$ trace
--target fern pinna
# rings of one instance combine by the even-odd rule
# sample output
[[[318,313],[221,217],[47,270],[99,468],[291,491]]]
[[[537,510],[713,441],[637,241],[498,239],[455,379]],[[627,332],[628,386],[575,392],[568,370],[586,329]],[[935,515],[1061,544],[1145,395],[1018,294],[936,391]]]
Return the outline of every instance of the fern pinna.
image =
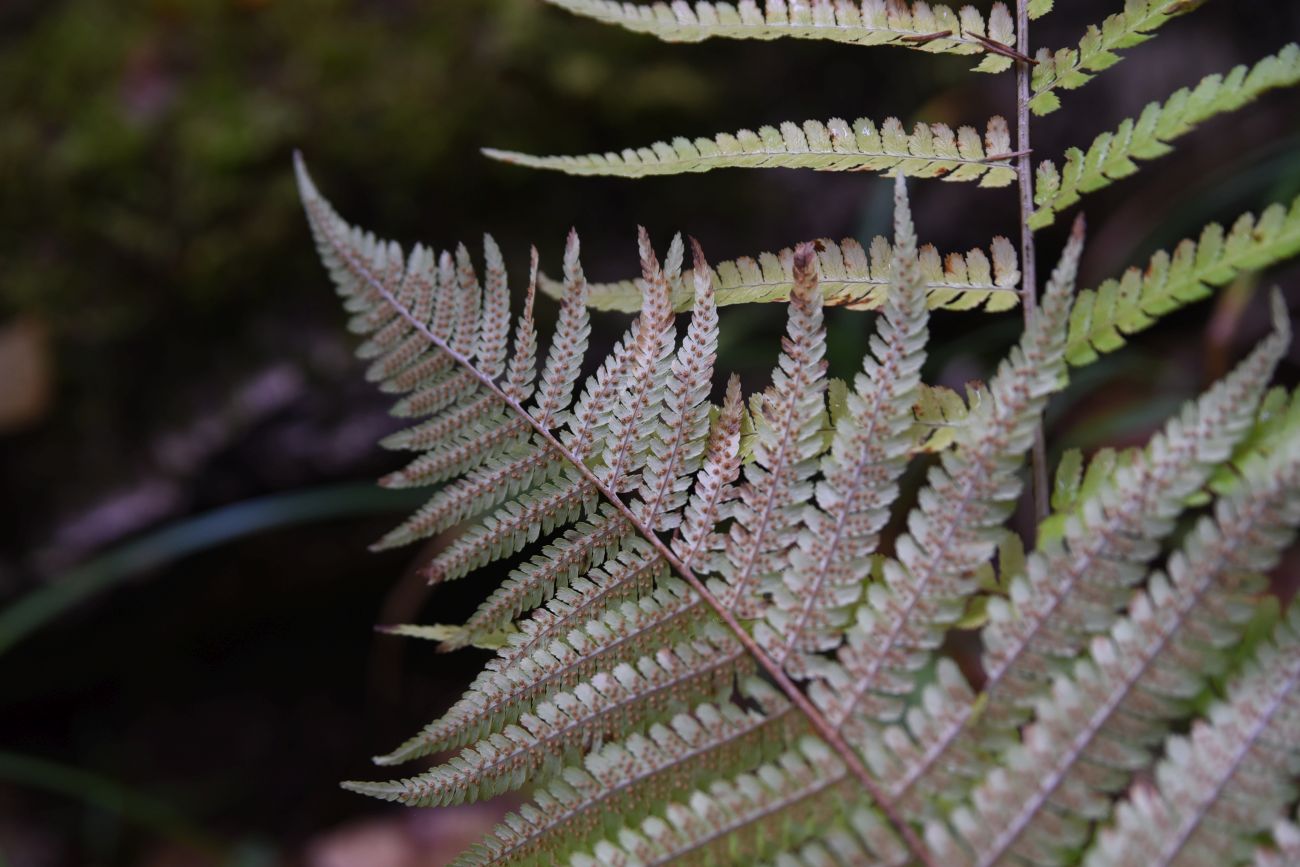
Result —
[[[463,625],[393,627],[445,648],[491,647],[495,656],[450,710],[388,755],[382,767],[424,759],[427,768],[391,781],[345,785],[361,793],[414,806],[452,805],[524,789],[528,799],[458,864],[1215,865],[1297,863],[1300,776],[1300,605],[1271,607],[1263,577],[1287,548],[1300,524],[1300,394],[1268,389],[1291,342],[1280,296],[1273,298],[1273,334],[1140,449],[1066,453],[1031,549],[1005,527],[1026,485],[1044,472],[1035,444],[1044,408],[1071,370],[1117,347],[1166,313],[1300,250],[1300,210],[1292,203],[1209,228],[1141,269],[1076,292],[1076,273],[1085,247],[1082,217],[1041,295],[1036,290],[1033,229],[1069,209],[1083,193],[1134,172],[1205,118],[1297,81],[1295,46],[1153,107],[1058,168],[1013,152],[1007,124],[998,118],[984,141],[973,131],[895,122],[791,126],[582,159],[495,153],[518,163],[613,175],[698,171],[727,166],[881,170],[896,178],[894,235],[865,246],[824,241],[711,267],[697,243],[674,239],[661,260],[643,229],[638,239],[640,277],[618,283],[589,283],[570,234],[560,276],[542,275],[536,251],[521,309],[515,317],[501,250],[486,237],[480,264],[466,248],[406,250],[347,224],[318,192],[300,160],[297,176],[312,231],[369,362],[368,376],[396,398],[395,413],[412,425],[384,441],[413,455],[388,487],[433,487],[428,503],[379,542],[383,548],[459,530],[423,568],[432,583],[460,580],[507,560],[503,577]],[[1030,18],[1050,13],[1052,2],[1023,2],[987,15],[922,3],[749,0],[740,3],[550,1],[571,11],[670,40],[810,38],[980,56],[979,70],[1019,69],[1019,148],[1027,150],[1029,113],[1056,110],[1063,91],[1081,86],[1195,3],[1130,1],[1075,47],[1029,62]],[[1018,184],[1022,200],[1021,256],[1008,241],[945,258],[918,243],[903,177]],[[1021,304],[1027,326],[988,384],[959,397],[922,381],[932,310],[1000,311]],[[717,370],[719,305],[780,300],[787,303],[787,330],[769,386],[748,398]],[[850,383],[829,379],[824,310],[828,304],[877,311],[860,371]],[[603,358],[590,358],[588,309],[637,313]],[[963,672],[943,648],[955,629],[979,629],[979,673]],[[543,355],[534,321],[539,292],[559,300],[556,328]],[[902,495],[902,475],[919,459],[930,463],[915,499]],[[901,533],[884,542],[900,502],[907,509]]]

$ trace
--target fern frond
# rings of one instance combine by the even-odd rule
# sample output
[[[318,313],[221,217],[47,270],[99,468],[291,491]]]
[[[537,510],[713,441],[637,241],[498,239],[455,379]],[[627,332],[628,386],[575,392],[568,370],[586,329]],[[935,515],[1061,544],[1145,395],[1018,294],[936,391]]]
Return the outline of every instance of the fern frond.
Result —
[[[1300,449],[1291,449],[1252,463],[1238,495],[1218,502],[1214,520],[1203,518],[1169,562],[1167,573],[1156,573],[1109,635],[1092,641],[1090,657],[1054,681],[1052,692],[1038,701],[1035,722],[974,791],[968,803],[950,816],[950,826],[935,822],[928,837],[948,863],[992,864],[1007,858],[1041,864],[1066,855],[1086,842],[1092,821],[1109,815],[1111,794],[1125,787],[1133,773],[1147,766],[1147,748],[1160,742],[1170,721],[1185,715],[1208,677],[1227,668],[1226,650],[1238,641],[1255,610],[1247,596],[1268,587],[1258,576],[1274,567],[1300,521]]]
[[[604,504],[586,521],[580,522],[508,575],[468,619],[456,641],[447,641],[441,649],[450,650],[479,641],[481,637],[505,629],[523,612],[534,608],[578,576],[616,555],[633,532],[632,526],[612,505]]]
[[[646,819],[636,831],[625,827],[617,842],[605,841],[596,845],[589,856],[574,857],[574,867],[630,867],[634,865],[756,863],[809,840],[837,821],[844,806],[856,801],[856,792],[845,784],[848,777],[838,757],[820,741],[805,737],[796,748],[785,752],[776,762],[765,764],[752,773],[714,783],[705,791],[696,791],[687,801],[668,804],[662,815]],[[900,846],[890,832],[864,809],[846,825],[846,831],[855,835],[859,849],[873,858],[869,863],[901,861]]]
[[[538,649],[522,655],[512,646],[521,643],[513,636],[468,689],[463,697],[442,717],[391,754],[375,759],[378,765],[391,765],[472,743],[497,732],[564,690],[572,689],[602,671],[608,671],[691,636],[705,613],[700,599],[682,582],[661,578],[653,592],[609,608]]]
[[[947,785],[945,774],[966,774],[981,770],[980,750],[1001,743],[1031,713],[1033,703],[1065,661],[1073,660],[1090,639],[1109,630],[1163,537],[1169,534],[1189,495],[1201,488],[1249,429],[1266,384],[1290,340],[1283,311],[1277,310],[1276,333],[1265,341],[1232,373],[1174,419],[1129,464],[1118,467],[1075,505],[1058,536],[1045,536],[1027,562],[1024,574],[1012,579],[1009,598],[991,597],[987,609],[989,620],[983,630],[985,681],[980,707],[960,702],[953,706],[936,704],[929,709],[931,720],[918,719],[917,744],[900,755],[907,763],[897,776],[896,793],[902,795],[924,779],[927,792]]]
[[[526,167],[561,171],[568,174],[637,177],[702,172],[722,168],[810,168],[823,171],[880,171],[888,174],[959,181],[979,180],[982,187],[1002,187],[1014,182],[1016,175],[1010,161],[1010,134],[1003,117],[990,119],[983,140],[974,128],[962,126],[955,132],[945,124],[917,124],[910,135],[895,117],[878,126],[869,119],[859,119],[851,125],[838,117],[824,123],[810,120],[800,125],[788,121],[779,128],[768,126],[710,138],[680,139],[616,153],[544,157],[487,148],[482,153],[491,158]]]
[[[922,246],[918,253],[930,309],[981,309],[998,313],[1018,306],[1020,274],[1017,252],[1007,237],[994,237],[988,254],[978,247],[965,254],[942,255],[931,245]],[[880,310],[887,294],[894,251],[891,243],[878,235],[867,249],[851,238],[837,243],[824,238],[816,243],[824,304],[866,310]],[[720,263],[712,272],[717,306],[759,302],[782,302],[788,300],[793,287],[793,248],[785,248],[774,254],[765,252],[756,259],[747,257]],[[632,312],[639,310],[643,291],[640,280],[590,284],[589,306],[593,309]],[[690,310],[695,297],[691,287],[696,273],[689,270],[671,284],[673,307],[679,311]],[[540,286],[545,293],[559,297],[564,284],[542,278]]]
[[[912,446],[913,406],[918,401],[928,328],[924,280],[916,255],[917,243],[905,186],[899,177],[895,191],[895,253],[890,291],[853,392],[848,395],[847,411],[837,421],[830,454],[821,461],[822,481],[816,485],[816,507],[808,507],[782,582],[772,586],[774,604],[767,608],[766,623],[755,633],[774,661],[801,672],[806,665],[798,660],[803,655],[831,650],[839,645],[852,606],[859,601],[862,580],[898,492],[898,481],[906,467]]]
[[[1029,5],[1028,13],[1031,20],[1039,19],[1052,11],[1054,7],[1054,0],[1030,0]]]
[[[710,433],[701,470],[697,476],[672,548],[684,563],[693,566],[701,553],[707,556],[724,548],[723,538],[716,532],[723,508],[739,494],[734,485],[740,474],[740,446],[742,419],[744,410],[739,378],[734,375],[730,378],[722,407]]]
[[[747,698],[758,705],[760,710],[745,710],[732,703],[705,704],[627,739],[599,747],[539,792],[533,802],[507,817],[491,836],[456,862],[459,867],[486,867],[500,865],[545,865],[594,843],[612,817],[629,826],[642,820],[659,802],[680,798],[718,778],[730,776],[770,760],[784,743],[798,735],[802,719],[792,707],[762,681],[752,679],[741,687]]]
[[[1136,120],[1127,119],[1114,131],[1098,136],[1086,152],[1076,147],[1067,151],[1064,164],[1059,168],[1052,161],[1044,161],[1038,166],[1035,189],[1036,209],[1029,219],[1031,228],[1042,228],[1053,223],[1058,214],[1078,202],[1083,194],[1093,192],[1139,171],[1135,160],[1152,160],[1172,152],[1170,142],[1192,131],[1194,127],[1218,115],[1239,109],[1271,90],[1294,85],[1300,81],[1300,46],[1292,42],[1276,54],[1263,59],[1252,67],[1238,66],[1226,75],[1208,75],[1194,88],[1182,88],[1163,103],[1151,102]]]
[[[751,462],[745,466],[745,482],[732,509],[733,524],[725,542],[726,557],[721,561],[721,578],[713,578],[710,585],[715,595],[741,618],[753,619],[763,611],[762,594],[771,590],[780,579],[786,554],[795,543],[801,509],[812,494],[811,479],[817,468],[815,459],[822,449],[820,422],[825,412],[826,368],[822,297],[817,287],[816,258],[812,245],[802,245],[795,251],[795,285],[789,305],[787,334],[770,389],[762,396],[766,411],[755,419],[756,435]]]
[[[1099,355],[1123,347],[1126,337],[1150,326],[1159,317],[1210,295],[1214,288],[1228,284],[1244,271],[1262,269],[1300,253],[1300,196],[1289,205],[1273,204],[1256,217],[1248,212],[1237,219],[1227,233],[1219,224],[1208,224],[1197,240],[1185,239],[1171,253],[1161,251],[1153,255],[1145,268],[1130,268],[1120,279],[1110,279],[1094,290],[1087,290],[1079,294],[1072,316],[1067,356],[1071,364],[1081,365],[1093,362]]]
[[[1030,446],[1035,425],[1048,396],[1063,385],[1065,367],[1063,353],[1074,280],[1083,246],[1083,228],[1080,220],[1045,293],[1040,314],[989,386],[989,398],[973,411],[957,448],[942,455],[940,465],[933,468],[908,520],[908,532],[895,543],[897,558],[885,561],[883,581],[870,586],[847,641],[838,654],[839,665],[813,684],[812,697],[835,724],[844,725],[852,719],[889,721],[897,717],[902,700],[915,688],[914,675],[938,646],[947,627],[957,620],[974,585],[971,576],[997,547],[996,529],[1013,507],[1021,487],[1016,472]]]
[[[1012,584],[1014,608],[999,603],[990,608],[991,621],[984,634],[990,684],[1032,686],[1044,659],[1072,657],[1082,636],[1109,626],[1107,599],[1122,599],[1131,583],[1141,577],[1136,568],[1150,559],[1152,546],[1170,531],[1188,496],[1202,487],[1249,429],[1273,371],[1291,341],[1289,327],[1281,300],[1274,298],[1274,334],[1265,340],[1228,376],[1172,420],[1129,465],[1121,467],[1067,518],[1061,539],[1047,538],[1029,561],[1026,577]],[[996,706],[1010,709],[1016,702],[1003,700]],[[1089,592],[1083,594],[1079,581],[1085,581]],[[1040,664],[1028,664],[1037,656]]]
[[[736,677],[752,674],[753,664],[739,643],[727,633],[714,629],[637,659],[634,664],[622,663],[579,683],[571,692],[561,692],[519,716],[517,721],[478,741],[447,762],[415,777],[383,783],[350,782],[343,785],[351,791],[413,806],[433,806],[467,802],[517,789],[528,783],[541,784],[592,745],[664,717],[684,703],[710,699],[716,702],[731,694]]]
[[[655,2],[645,5],[617,0],[546,0],[576,14],[673,42],[697,42],[713,37],[769,40],[781,38],[820,39],[859,45],[893,45],[937,53],[985,56],[974,69],[985,72],[1001,72],[1010,66],[1010,57],[996,49],[1015,46],[1014,20],[1004,3],[995,3],[987,20],[970,5],[957,12],[945,5],[917,2],[910,4],[888,0],[743,0],[733,2]]]
[[[1032,97],[1030,106],[1035,114],[1044,115],[1057,110],[1061,104],[1056,89],[1076,89],[1090,81],[1100,72],[1111,67],[1123,59],[1117,51],[1139,45],[1152,37],[1153,32],[1173,18],[1186,13],[1201,4],[1205,0],[1125,0],[1124,10],[1107,17],[1100,27],[1092,24],[1076,48],[1066,48],[1053,52],[1043,49],[1038,52],[1032,76]]]
[[[1295,778],[1300,771],[1300,608],[1294,608],[1276,630],[1271,643],[1263,644],[1248,667],[1229,687],[1229,699],[1211,709],[1207,720],[1196,723],[1188,737],[1177,736],[1166,742],[1165,758],[1155,770],[1155,787],[1137,786],[1117,809],[1115,823],[1100,833],[1098,842],[1083,863],[1088,867],[1167,867],[1172,864],[1205,867],[1240,863],[1251,856],[1252,836],[1268,830],[1295,799]]]
[[[701,466],[710,428],[708,396],[711,390],[718,337],[718,317],[712,281],[701,247],[692,239],[696,287],[692,319],[667,379],[664,409],[649,431],[642,431],[638,437],[651,439],[638,492],[637,514],[649,526],[662,532],[673,529],[680,524],[680,511],[687,501],[692,479]]]

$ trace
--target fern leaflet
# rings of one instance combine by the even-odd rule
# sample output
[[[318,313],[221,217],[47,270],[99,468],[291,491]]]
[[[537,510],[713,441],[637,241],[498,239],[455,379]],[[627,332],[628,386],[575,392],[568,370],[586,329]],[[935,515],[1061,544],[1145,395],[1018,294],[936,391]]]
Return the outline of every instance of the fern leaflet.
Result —
[[[649,147],[581,156],[542,157],[488,148],[482,152],[491,158],[527,167],[560,171],[574,175],[606,175],[632,178],[708,171],[720,168],[810,168],[825,171],[879,171],[892,175],[939,178],[949,181],[979,181],[982,187],[1002,187],[1015,181],[1015,172],[1009,162],[1010,138],[1005,120],[997,116],[989,121],[983,139],[973,127],[963,126],[955,132],[945,124],[917,124],[910,135],[895,117],[879,125],[862,118],[851,125],[838,117],[822,122],[783,123],[779,129],[771,126],[708,138],[676,138],[670,143],[659,142]]]
[[[682,2],[655,2],[645,5],[617,0],[546,0],[573,13],[673,42],[693,42],[715,37],[766,40],[781,38],[821,39],[860,45],[893,45],[937,53],[985,56],[974,69],[984,72],[1000,72],[1011,66],[1007,49],[1015,44],[1014,22],[1004,3],[995,3],[987,20],[971,6],[963,6],[958,13],[946,5],[917,2],[909,4],[892,0],[740,0],[733,2]]]

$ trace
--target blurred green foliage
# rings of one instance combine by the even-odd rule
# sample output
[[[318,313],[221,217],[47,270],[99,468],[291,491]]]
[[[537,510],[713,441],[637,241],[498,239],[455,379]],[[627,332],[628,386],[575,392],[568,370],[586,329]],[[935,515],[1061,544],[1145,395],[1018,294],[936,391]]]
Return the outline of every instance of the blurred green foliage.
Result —
[[[541,5],[500,0],[359,3],[342,0],[158,0],[128,3],[69,0],[14,7],[0,21],[0,103],[7,107],[0,131],[0,258],[6,265],[0,293],[5,312],[37,311],[63,331],[93,340],[123,338],[180,314],[206,316],[231,304],[288,291],[307,257],[279,262],[304,234],[287,170],[289,152],[305,146],[317,163],[383,166],[384,183],[370,209],[398,222],[431,205],[431,180],[454,170],[451,159],[469,156],[483,135],[510,119],[513,141],[541,124],[545,103],[611,92],[610,52],[567,51],[559,41],[565,32]],[[622,111],[637,111],[647,104],[697,102],[706,89],[686,66],[651,66],[616,90]],[[453,178],[438,193],[453,202],[473,195]]]

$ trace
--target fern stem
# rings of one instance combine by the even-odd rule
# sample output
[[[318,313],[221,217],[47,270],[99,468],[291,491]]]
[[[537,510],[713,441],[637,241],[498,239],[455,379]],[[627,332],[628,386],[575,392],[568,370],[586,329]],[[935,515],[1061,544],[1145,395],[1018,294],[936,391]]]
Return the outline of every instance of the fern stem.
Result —
[[[527,422],[554,453],[569,463],[584,479],[622,514],[662,559],[670,565],[702,598],[767,674],[808,719],[819,737],[838,754],[851,774],[857,779],[910,852],[923,867],[938,867],[915,831],[886,796],[882,787],[872,776],[857,753],[794,683],[779,664],[775,663],[726,606],[706,588],[703,582],[616,493],[566,447],[547,426],[533,417],[520,402],[506,392],[466,356],[436,334],[359,261],[339,245],[335,245],[337,255],[403,318],[437,348],[446,354],[506,406]]]
[[[1017,168],[1020,209],[1022,290],[1022,306],[1026,327],[1030,326],[1038,316],[1035,237],[1030,222],[1035,210],[1034,193],[1034,175],[1032,167],[1031,118],[1032,63],[1020,58],[1017,62]],[[1049,494],[1045,436],[1041,419],[1036,428],[1031,457],[1032,495],[1036,523],[1045,520],[1049,513]],[[1029,35],[1029,0],[1017,0],[1017,34],[1018,52],[1024,59],[1032,56]]]

